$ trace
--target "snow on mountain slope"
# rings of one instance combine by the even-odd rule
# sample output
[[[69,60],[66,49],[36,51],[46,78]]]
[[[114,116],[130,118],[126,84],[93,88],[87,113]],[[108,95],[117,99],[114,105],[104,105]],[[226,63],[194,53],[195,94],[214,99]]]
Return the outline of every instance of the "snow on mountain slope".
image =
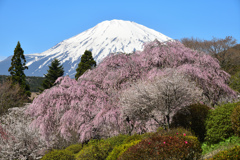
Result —
[[[65,71],[65,75],[68,75],[73,78],[75,75],[77,66],[85,50],[90,50],[92,53],[94,58],[97,63],[101,62],[103,59],[111,53],[116,53],[120,52],[127,53],[131,53],[136,50],[142,50],[144,43],[157,39],[160,41],[167,41],[172,39],[152,29],[148,28],[144,26],[131,21],[115,20],[109,21],[104,21],[98,24],[94,27],[87,30],[73,37],[63,41],[46,51],[42,53],[31,54],[25,55],[27,62],[28,70],[25,70],[25,74],[28,76],[42,76],[47,73],[48,67],[51,63],[54,58],[58,58],[63,66]],[[11,60],[10,56],[8,58],[0,62],[0,74],[9,74],[7,71],[10,66]]]

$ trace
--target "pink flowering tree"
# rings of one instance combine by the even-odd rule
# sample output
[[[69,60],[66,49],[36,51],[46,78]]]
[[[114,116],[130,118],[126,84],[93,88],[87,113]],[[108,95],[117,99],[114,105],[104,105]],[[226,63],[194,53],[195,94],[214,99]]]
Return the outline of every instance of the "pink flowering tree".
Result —
[[[56,81],[57,85],[45,91],[35,99],[31,105],[27,109],[26,113],[34,119],[31,125],[39,129],[40,133],[44,137],[46,141],[51,141],[51,137],[55,137],[58,135],[62,138],[68,141],[74,137],[81,141],[85,141],[91,138],[103,137],[107,137],[119,134],[119,133],[144,132],[154,129],[150,127],[149,123],[155,123],[150,120],[143,123],[139,121],[130,122],[122,113],[122,107],[119,100],[124,91],[131,88],[138,81],[151,81],[156,77],[160,77],[166,74],[167,68],[171,68],[180,73],[189,77],[189,82],[194,82],[198,88],[202,90],[202,97],[206,97],[207,100],[202,103],[217,104],[221,98],[231,98],[235,96],[235,92],[230,89],[227,85],[230,76],[225,72],[221,70],[217,60],[208,55],[202,54],[185,47],[178,41],[162,43],[156,40],[145,45],[143,51],[132,54],[113,54],[107,57],[94,69],[86,71],[77,81],[66,77],[61,77]]]
[[[213,106],[223,99],[232,98],[236,98],[236,94],[227,84],[229,81],[230,75],[226,72],[221,69],[217,59],[210,56],[202,52],[195,51],[184,46],[184,45],[177,41],[168,42],[164,44],[156,40],[146,44],[143,52],[138,52],[141,58],[143,67],[149,69],[151,74],[150,77],[154,73],[158,73],[160,68],[161,72],[165,68],[174,68],[180,72],[184,73],[190,76],[192,81],[195,81],[199,87],[199,88],[203,89],[203,96],[206,96],[208,100],[206,103]]]
[[[122,88],[126,88],[129,82],[135,80],[140,77],[137,77],[141,71],[139,67],[131,63],[131,57],[122,54],[109,57],[104,61],[108,63],[107,65],[103,62],[94,70],[90,70],[84,73],[78,80],[78,82],[68,77],[62,77],[57,80],[58,85],[50,89],[45,91],[35,99],[28,109],[27,113],[33,117],[36,117],[32,124],[34,126],[40,129],[43,137],[47,138],[54,134],[60,134],[66,139],[67,139],[73,136],[69,133],[74,131],[81,135],[80,137],[81,141],[87,140],[94,137],[103,136],[108,136],[117,134],[124,129],[121,119],[118,104],[118,96]],[[50,138],[45,140],[50,141]]]

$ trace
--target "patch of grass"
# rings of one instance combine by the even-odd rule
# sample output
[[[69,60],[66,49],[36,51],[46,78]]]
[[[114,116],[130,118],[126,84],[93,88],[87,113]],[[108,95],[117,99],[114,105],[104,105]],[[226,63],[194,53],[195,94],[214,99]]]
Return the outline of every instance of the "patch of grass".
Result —
[[[224,150],[229,149],[237,145],[239,145],[240,147],[240,137],[235,136],[231,136],[233,137],[230,137],[224,141],[220,142],[216,144],[214,144],[208,145],[205,141],[202,145],[202,151],[203,149],[202,156],[205,158],[203,159],[209,158],[213,156],[219,152]]]

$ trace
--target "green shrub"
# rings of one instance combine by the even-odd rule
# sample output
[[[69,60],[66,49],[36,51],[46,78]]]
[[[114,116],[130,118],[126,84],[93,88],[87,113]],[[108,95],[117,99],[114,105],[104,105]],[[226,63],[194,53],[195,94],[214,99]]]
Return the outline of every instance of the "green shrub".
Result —
[[[113,151],[110,153],[106,160],[117,160],[119,156],[121,156],[126,150],[132,146],[137,144],[138,143],[142,141],[140,140],[133,140],[133,139],[128,143],[126,143],[119,146],[114,147]]]
[[[155,134],[154,132],[153,137],[154,135],[158,135],[173,136],[183,136],[184,134],[190,136],[195,136],[192,132],[184,128],[180,127],[176,128],[173,128],[169,130],[158,130]]]
[[[216,109],[210,110],[205,123],[206,127],[206,135],[205,139],[208,143],[213,144],[223,141],[227,138],[232,136],[234,134],[234,130],[232,129],[232,125],[230,117],[234,108],[236,105],[236,103],[229,103],[217,107]]]
[[[107,158],[109,160],[114,160],[118,158],[116,157],[118,157],[123,153],[130,147],[140,142],[142,139],[147,137],[151,135],[152,134],[147,134],[147,133],[145,134],[141,134],[143,135],[136,134],[129,136],[127,136],[124,140],[121,145],[114,147],[113,151],[111,152]]]
[[[198,137],[199,141],[203,142],[205,137],[206,130],[204,125],[207,117],[207,115],[210,109],[208,106],[201,104],[195,104],[188,106],[178,111],[173,117],[172,124],[171,122],[171,127],[183,127],[186,129],[191,129],[195,134]]]
[[[230,84],[229,84],[232,89],[234,89],[234,90],[239,92],[240,94],[240,71],[239,71],[236,73],[232,76],[231,76],[230,80]],[[240,70],[240,67],[239,68]]]
[[[103,140],[111,144],[111,146],[114,146],[112,147],[120,145],[123,143],[124,143],[124,142],[127,138],[132,137],[130,135],[126,135],[118,134],[120,135],[109,138],[105,140]]]
[[[156,133],[152,132],[147,132],[149,133],[143,133],[145,134],[141,135],[143,140],[144,139],[145,139],[150,137],[154,135]]]
[[[68,146],[65,150],[69,151],[74,154],[78,153],[82,148],[82,144],[75,144]]]
[[[211,160],[239,160],[240,158],[240,146],[236,146],[232,148],[224,151],[222,151],[213,156],[214,157],[209,159]]]
[[[43,156],[41,160],[75,160],[75,158],[73,154],[69,151],[65,150],[54,150],[50,152]]]
[[[235,107],[231,115],[231,117],[232,127],[234,131],[237,136],[240,136],[240,104],[236,107]]]
[[[202,145],[202,151],[203,149],[202,155],[210,154],[215,152],[217,150],[222,150],[229,149],[229,147],[233,146],[240,145],[240,137],[235,136],[231,136],[233,137],[230,137],[224,141],[222,141],[216,144],[209,144],[205,142]]]
[[[107,139],[95,140],[91,140],[85,145],[84,146],[78,154],[76,155],[77,159],[93,159],[99,160],[108,158],[109,159],[115,159],[112,157],[116,157],[128,148],[133,145],[136,144],[136,141],[139,142],[144,138],[148,137],[153,134],[152,133],[148,133],[141,135],[135,134],[131,136],[129,135],[120,135],[112,137]],[[111,153],[111,157],[110,155]]]
[[[84,147],[81,152],[80,151],[78,155],[77,153],[77,158],[80,159],[86,157],[88,157],[89,155],[93,155],[91,156],[89,156],[93,159],[105,159],[108,155],[113,149],[116,146],[118,146],[124,143],[125,139],[129,138],[130,136],[131,135],[126,135],[118,134],[120,135],[116,136],[107,139],[97,140],[90,140],[88,144],[84,146]]]
[[[113,150],[113,146],[108,142],[104,140],[91,140],[88,144],[84,146],[80,152],[76,155],[77,159],[81,160],[83,159],[100,160],[105,160],[109,153]]]
[[[121,160],[126,160],[131,159],[135,160],[142,159],[156,159],[160,160],[165,159],[187,159],[191,160],[195,158],[197,159],[200,158],[201,154],[201,147],[200,143],[197,138],[197,137],[192,136],[180,135],[176,135],[176,133],[175,132],[175,136],[169,136],[157,134],[147,139],[142,140],[142,141],[135,145],[134,145],[122,154],[120,155],[118,159]]]
[[[135,134],[133,135],[132,135],[128,137],[125,139],[124,138],[123,144],[131,143],[133,141],[140,140],[144,139],[143,138],[142,139],[143,135]]]

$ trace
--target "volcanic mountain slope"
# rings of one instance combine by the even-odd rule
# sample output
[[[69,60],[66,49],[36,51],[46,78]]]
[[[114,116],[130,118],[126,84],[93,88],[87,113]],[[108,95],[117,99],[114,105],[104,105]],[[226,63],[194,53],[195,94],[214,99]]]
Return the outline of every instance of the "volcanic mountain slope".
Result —
[[[83,54],[85,50],[90,50],[92,53],[94,58],[97,63],[101,62],[103,59],[111,53],[117,53],[121,52],[126,53],[131,53],[137,50],[142,50],[144,43],[157,39],[162,42],[170,40],[172,39],[152,29],[148,28],[144,26],[131,21],[116,20],[104,21],[98,24],[94,27],[87,30],[73,37],[63,41],[59,43],[45,52],[25,55],[27,63],[29,69],[24,71],[27,76],[42,76],[47,73],[48,67],[51,63],[51,61],[55,58],[59,59],[65,70],[65,75],[68,75],[73,78],[75,75],[77,66],[80,61]],[[9,75],[8,70],[10,66],[11,62],[11,57],[8,58],[0,62],[0,75]]]

